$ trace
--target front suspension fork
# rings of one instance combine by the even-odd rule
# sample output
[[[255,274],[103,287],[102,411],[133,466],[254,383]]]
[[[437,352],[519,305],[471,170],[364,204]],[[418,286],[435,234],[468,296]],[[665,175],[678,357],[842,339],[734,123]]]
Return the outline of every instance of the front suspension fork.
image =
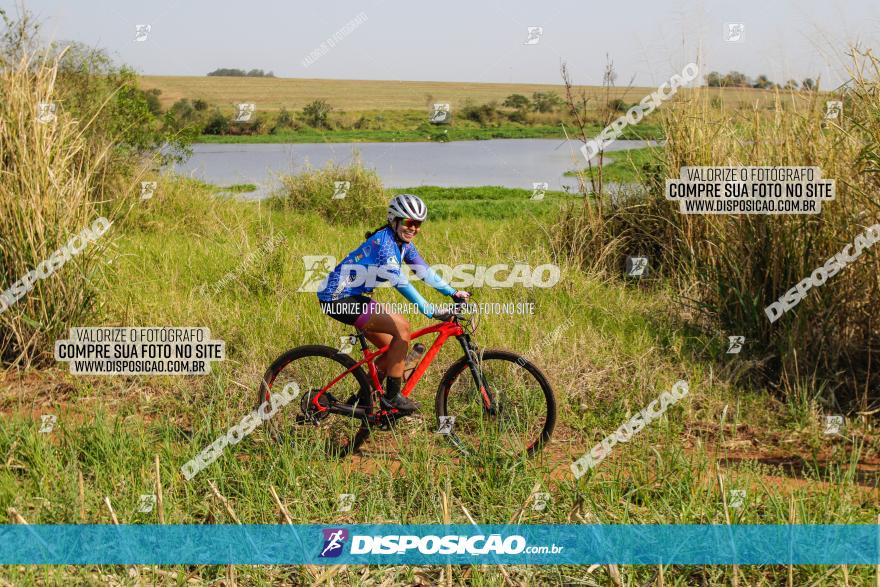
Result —
[[[481,396],[484,410],[489,414],[493,416],[497,414],[494,395],[483,374],[480,366],[477,352],[478,350],[477,346],[472,344],[467,334],[457,337],[462,347],[466,357],[471,374]]]

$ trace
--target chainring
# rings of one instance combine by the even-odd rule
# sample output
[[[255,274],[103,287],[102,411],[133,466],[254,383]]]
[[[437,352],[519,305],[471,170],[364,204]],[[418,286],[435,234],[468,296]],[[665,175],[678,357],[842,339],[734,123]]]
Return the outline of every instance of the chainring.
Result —
[[[317,423],[330,415],[330,411],[319,411],[312,403],[315,397],[320,393],[321,389],[312,389],[301,397],[300,403],[302,414],[310,421]],[[326,392],[318,397],[318,403],[324,408],[328,408],[330,404],[330,400],[329,393]]]

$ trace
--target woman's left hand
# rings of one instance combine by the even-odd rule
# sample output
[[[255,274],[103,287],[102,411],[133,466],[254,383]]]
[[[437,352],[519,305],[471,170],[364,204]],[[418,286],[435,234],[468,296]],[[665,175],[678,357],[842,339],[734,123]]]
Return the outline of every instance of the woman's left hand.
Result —
[[[466,291],[459,290],[454,293],[451,297],[457,301],[462,302],[467,301],[471,294]]]

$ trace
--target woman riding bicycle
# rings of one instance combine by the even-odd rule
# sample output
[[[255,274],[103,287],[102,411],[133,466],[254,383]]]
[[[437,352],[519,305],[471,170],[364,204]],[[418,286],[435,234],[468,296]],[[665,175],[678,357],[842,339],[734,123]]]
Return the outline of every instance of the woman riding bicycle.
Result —
[[[389,344],[389,350],[375,362],[381,378],[387,377],[381,402],[386,409],[393,408],[404,414],[418,410],[419,404],[400,394],[405,359],[410,339],[410,327],[405,317],[390,311],[367,296],[380,283],[389,282],[427,317],[447,321],[451,316],[450,312],[436,311],[419,293],[401,272],[401,263],[409,265],[421,279],[440,292],[458,301],[466,301],[470,294],[453,288],[431,269],[418,253],[412,242],[427,217],[427,206],[418,196],[400,193],[391,200],[388,207],[387,224],[365,235],[366,239],[358,248],[348,254],[327,277],[326,285],[317,293],[323,313],[338,321],[364,331],[366,338],[379,348]]]

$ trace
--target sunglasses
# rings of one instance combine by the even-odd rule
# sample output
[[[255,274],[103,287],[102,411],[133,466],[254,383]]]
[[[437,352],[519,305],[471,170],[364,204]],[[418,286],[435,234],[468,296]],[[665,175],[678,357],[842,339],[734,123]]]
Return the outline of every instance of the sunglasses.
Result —
[[[422,221],[406,218],[401,221],[403,226],[410,228],[420,228],[422,224]]]

